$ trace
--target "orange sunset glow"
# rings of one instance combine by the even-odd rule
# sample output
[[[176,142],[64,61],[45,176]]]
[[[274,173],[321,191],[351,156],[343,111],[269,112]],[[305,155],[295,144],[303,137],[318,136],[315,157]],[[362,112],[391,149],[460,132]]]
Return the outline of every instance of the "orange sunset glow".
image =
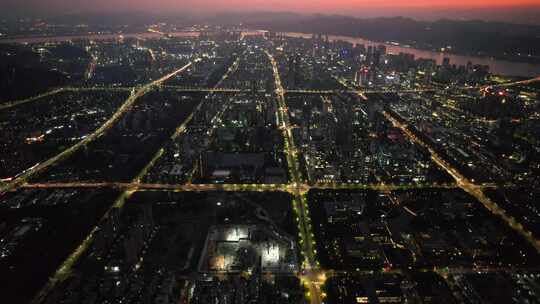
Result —
[[[456,9],[473,8],[516,7],[540,7],[540,0],[396,0],[392,1],[372,0],[336,0],[332,1],[314,0],[299,0],[295,1],[283,0],[231,0],[227,1],[217,0],[96,0],[92,1],[72,0],[50,0],[46,1],[36,0],[25,1],[27,8],[53,9],[61,7],[65,10],[72,11],[81,10],[146,10],[161,11],[166,10],[183,11],[202,10],[200,11],[237,10],[250,11],[259,10],[309,12],[345,12],[349,11],[358,12],[362,10],[385,9],[416,9],[439,8],[452,8]],[[15,7],[19,1],[11,0],[5,0],[0,3],[0,7]]]

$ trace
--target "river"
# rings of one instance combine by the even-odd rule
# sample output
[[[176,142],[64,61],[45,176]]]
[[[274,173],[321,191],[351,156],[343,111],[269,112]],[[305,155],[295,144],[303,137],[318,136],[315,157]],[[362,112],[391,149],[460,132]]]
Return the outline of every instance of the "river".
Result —
[[[333,41],[338,40],[367,45],[377,45],[384,44],[387,48],[387,52],[393,54],[397,54],[401,52],[412,54],[417,58],[423,58],[436,60],[438,64],[441,64],[444,57],[450,58],[450,64],[465,65],[470,61],[474,64],[489,65],[491,73],[495,74],[512,76],[535,77],[540,75],[540,64],[527,63],[523,62],[513,62],[485,57],[467,56],[430,51],[386,43],[381,43],[355,37],[343,36],[329,35],[329,40]],[[97,34],[66,36],[34,37],[27,37],[0,39],[0,43],[34,43],[57,42],[81,39],[102,40],[118,39],[122,37],[127,38],[152,39],[164,36],[160,33],[148,32],[140,33],[112,34]],[[199,32],[175,32],[168,34],[174,37],[197,37]],[[313,34],[292,32],[284,32],[283,35],[290,37],[296,37],[311,38]]]
[[[0,39],[0,43],[9,43],[28,44],[52,42],[57,42],[81,40],[114,40],[124,38],[153,39],[164,37],[163,34],[154,32],[142,32],[140,33],[127,33],[105,34],[68,35],[58,36],[42,36],[20,37]],[[169,36],[191,38],[199,36],[199,32],[175,32],[170,34]]]
[[[489,65],[491,73],[495,74],[512,76],[535,77],[540,75],[540,64],[527,63],[523,62],[514,62],[483,57],[458,55],[440,52],[436,52],[386,43],[381,43],[355,37],[330,35],[328,37],[330,41],[340,40],[355,44],[374,45],[379,45],[384,44],[387,48],[387,52],[393,54],[399,54],[400,52],[412,54],[417,58],[431,59],[436,60],[437,64],[442,64],[443,58],[446,57],[450,58],[450,64],[465,65],[470,61],[474,64]],[[284,32],[283,35],[289,37],[294,37],[311,38],[312,34],[293,32]]]

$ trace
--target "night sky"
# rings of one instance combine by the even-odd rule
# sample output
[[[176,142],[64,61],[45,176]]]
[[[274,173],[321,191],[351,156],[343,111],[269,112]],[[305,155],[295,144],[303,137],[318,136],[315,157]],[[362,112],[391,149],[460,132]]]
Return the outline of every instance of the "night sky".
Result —
[[[0,14],[6,15],[11,12],[19,14],[31,14],[44,13],[53,14],[99,12],[137,11],[160,12],[178,12],[195,11],[204,13],[209,12],[232,11],[281,11],[307,13],[336,13],[364,17],[387,16],[395,16],[400,15],[428,19],[441,18],[460,19],[458,18],[495,19],[504,20],[513,18],[519,21],[530,23],[540,23],[540,0],[394,0],[390,1],[378,0],[226,0],[92,0],[0,0]]]

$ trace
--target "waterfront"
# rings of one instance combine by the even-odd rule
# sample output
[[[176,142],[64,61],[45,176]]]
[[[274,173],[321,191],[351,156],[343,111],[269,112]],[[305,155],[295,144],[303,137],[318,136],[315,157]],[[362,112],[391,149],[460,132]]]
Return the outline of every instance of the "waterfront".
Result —
[[[442,64],[443,58],[446,57],[450,58],[451,64],[462,65],[466,65],[469,61],[474,64],[489,65],[491,73],[499,75],[527,77],[534,77],[540,75],[540,64],[529,63],[525,62],[515,62],[487,57],[469,56],[445,53],[419,49],[402,45],[397,45],[393,43],[386,43],[376,42],[357,37],[330,35],[328,37],[330,41],[343,40],[354,44],[375,45],[385,45],[389,54],[399,54],[400,52],[414,54],[415,58],[423,58],[436,60],[437,64]],[[101,40],[109,40],[125,38],[151,39],[162,37],[163,34],[155,32],[142,32],[140,33],[113,33],[101,34],[50,36],[21,37],[0,39],[0,43],[34,43],[57,42],[82,39]],[[172,37],[199,37],[199,32],[188,31],[190,32],[175,32],[166,34]],[[313,34],[309,33],[289,32],[283,32],[283,36],[294,37],[311,38]],[[258,33],[261,31],[247,31],[250,33]]]
[[[437,64],[441,65],[444,57],[450,58],[451,64],[462,65],[466,65],[469,61],[474,64],[489,65],[491,73],[501,75],[514,76],[531,77],[540,75],[540,64],[536,64],[523,62],[513,62],[504,60],[500,60],[487,57],[467,56],[440,52],[436,52],[398,45],[387,43],[376,42],[357,37],[329,35],[328,37],[330,41],[343,40],[354,44],[375,45],[386,45],[388,53],[393,54],[405,53],[414,54],[415,58],[423,58],[436,60]],[[308,33],[288,32],[282,34],[289,37],[296,37],[311,38],[312,34]]]
[[[32,44],[36,43],[57,42],[80,40],[112,40],[130,38],[143,39],[141,40],[150,39],[154,39],[163,37],[163,33],[153,32],[137,32],[133,33],[105,33],[83,34],[70,35],[50,36],[40,36],[18,37],[0,39],[0,43]],[[189,32],[176,32],[168,34],[172,37],[198,37],[200,33],[191,31]]]

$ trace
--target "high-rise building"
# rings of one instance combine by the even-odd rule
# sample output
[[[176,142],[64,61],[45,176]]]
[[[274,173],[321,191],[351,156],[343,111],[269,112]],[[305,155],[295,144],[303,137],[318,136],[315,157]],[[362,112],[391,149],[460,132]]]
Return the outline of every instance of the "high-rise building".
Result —
[[[378,52],[382,55],[386,55],[387,49],[387,47],[386,46],[381,44],[381,46],[380,44],[377,48]]]
[[[447,69],[450,68],[450,58],[448,57],[444,57],[443,59],[442,66]]]
[[[289,58],[288,70],[287,79],[287,84],[289,88],[294,89],[298,85],[299,73],[299,69],[300,69],[299,65],[300,59],[298,54],[295,54]]]
[[[372,69],[366,66],[362,66],[355,74],[355,83],[359,86],[368,86],[371,81],[372,83],[373,79],[373,74],[374,74]]]

